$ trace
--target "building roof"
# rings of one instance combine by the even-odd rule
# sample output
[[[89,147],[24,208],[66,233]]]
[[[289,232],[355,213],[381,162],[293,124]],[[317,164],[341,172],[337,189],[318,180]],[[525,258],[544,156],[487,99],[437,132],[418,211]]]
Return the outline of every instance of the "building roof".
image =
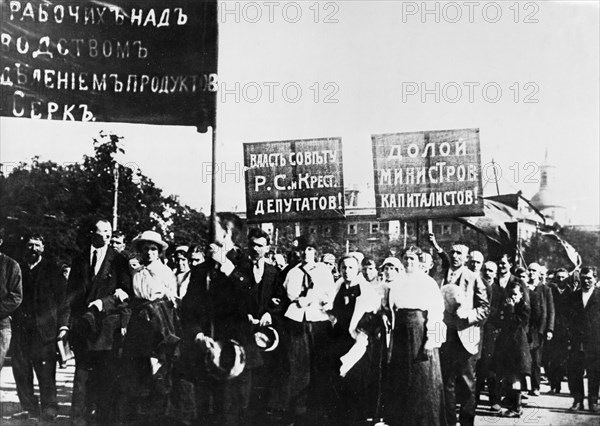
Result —
[[[564,206],[561,201],[561,200],[554,191],[548,188],[544,188],[539,191],[531,198],[531,202],[537,209],[542,210],[547,208],[556,207],[564,208]]]

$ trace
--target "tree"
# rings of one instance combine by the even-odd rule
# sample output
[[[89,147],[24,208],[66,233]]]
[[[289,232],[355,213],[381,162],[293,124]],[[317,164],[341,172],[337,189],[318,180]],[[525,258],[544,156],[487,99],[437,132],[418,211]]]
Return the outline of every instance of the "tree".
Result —
[[[41,232],[46,238],[47,251],[59,262],[68,262],[87,241],[87,236],[93,220],[99,217],[110,219],[112,215],[114,188],[114,169],[119,166],[118,227],[129,240],[142,231],[150,229],[160,231],[165,239],[177,243],[199,243],[206,239],[208,226],[204,214],[182,204],[173,196],[165,196],[152,180],[141,172],[117,165],[116,158],[123,150],[120,136],[100,132],[100,137],[94,140],[94,156],[84,156],[82,163],[63,165],[50,161],[43,162],[34,157],[30,163],[21,163],[7,176],[0,176],[0,225],[7,229],[7,247],[19,258],[20,238],[30,232]]]

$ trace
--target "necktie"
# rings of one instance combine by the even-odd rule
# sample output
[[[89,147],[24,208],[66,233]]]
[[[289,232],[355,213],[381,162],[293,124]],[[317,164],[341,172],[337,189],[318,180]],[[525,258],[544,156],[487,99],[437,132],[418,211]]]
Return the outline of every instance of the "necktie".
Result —
[[[96,274],[96,270],[95,272],[97,261],[97,250],[93,250],[92,254],[91,267],[91,275],[93,278]]]

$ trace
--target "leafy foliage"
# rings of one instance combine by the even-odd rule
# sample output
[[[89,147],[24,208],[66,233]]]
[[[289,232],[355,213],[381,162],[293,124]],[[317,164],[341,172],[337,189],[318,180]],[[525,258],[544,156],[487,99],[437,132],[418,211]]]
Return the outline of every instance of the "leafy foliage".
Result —
[[[87,241],[87,232],[96,218],[103,217],[111,221],[115,186],[114,168],[118,166],[118,227],[126,236],[126,240],[130,240],[141,231],[151,229],[159,231],[166,240],[178,244],[202,243],[207,237],[207,219],[204,214],[182,204],[173,196],[165,196],[150,178],[140,172],[117,165],[116,157],[124,152],[120,136],[101,132],[98,139],[94,139],[94,156],[84,156],[82,163],[60,165],[51,161],[41,161],[36,156],[28,163],[22,162],[7,176],[0,176],[0,226],[4,226],[7,234],[5,251],[19,258],[20,239],[29,233],[38,232],[45,236],[47,252],[57,261],[67,263]]]

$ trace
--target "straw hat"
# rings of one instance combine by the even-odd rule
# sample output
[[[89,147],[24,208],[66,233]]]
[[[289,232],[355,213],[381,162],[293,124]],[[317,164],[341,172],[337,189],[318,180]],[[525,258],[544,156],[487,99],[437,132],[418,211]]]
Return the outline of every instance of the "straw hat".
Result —
[[[168,248],[168,244],[162,240],[161,235],[155,231],[148,230],[140,234],[133,239],[132,242],[137,249],[139,250],[140,245],[144,242],[151,242],[156,244],[161,247],[162,251],[166,250]]]

